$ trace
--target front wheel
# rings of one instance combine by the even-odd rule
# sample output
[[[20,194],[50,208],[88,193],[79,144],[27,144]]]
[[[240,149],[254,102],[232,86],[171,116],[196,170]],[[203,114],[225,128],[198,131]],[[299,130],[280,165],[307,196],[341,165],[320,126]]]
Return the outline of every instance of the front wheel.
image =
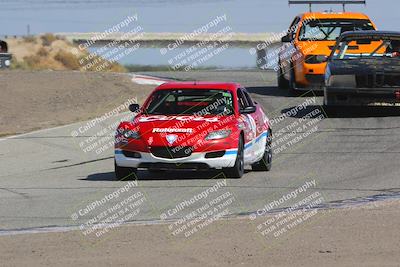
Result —
[[[224,174],[229,178],[241,178],[244,174],[244,142],[242,137],[239,138],[238,150],[236,159],[235,164],[232,168],[228,168],[224,169]]]
[[[290,79],[288,83],[289,94],[292,96],[298,96],[299,94],[299,93],[296,88],[297,88],[295,73],[294,67],[295,66],[291,65],[290,74]]]
[[[340,100],[341,97],[343,99],[348,99],[349,96],[345,94],[341,94],[339,95],[340,99],[336,93],[332,93],[327,90],[327,88],[324,88],[324,95],[323,102],[324,106],[339,106],[343,104]]]
[[[272,167],[272,146],[271,148],[272,143],[270,139],[271,137],[270,135],[267,139],[265,150],[264,154],[260,161],[256,162],[257,163],[252,164],[252,169],[256,171],[270,171]]]
[[[337,107],[335,101],[335,97],[330,94],[329,95],[325,87],[324,89],[324,96],[323,107],[325,112],[328,117],[334,117],[338,115],[337,112]]]
[[[279,62],[277,74],[278,86],[278,88],[283,89],[288,89],[289,85],[289,81],[285,79],[283,71],[281,67],[281,63]]]
[[[115,179],[119,181],[128,180],[135,180],[137,176],[136,174],[137,170],[136,168],[125,167],[121,167],[117,165],[115,161],[114,160],[115,175]]]

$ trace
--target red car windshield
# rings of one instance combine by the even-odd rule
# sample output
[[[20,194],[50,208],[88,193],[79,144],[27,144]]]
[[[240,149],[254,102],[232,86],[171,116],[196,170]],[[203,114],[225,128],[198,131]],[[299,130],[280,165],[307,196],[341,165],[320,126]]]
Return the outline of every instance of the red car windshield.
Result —
[[[209,115],[231,115],[234,113],[233,102],[233,98],[231,92],[225,90],[187,89],[182,90],[176,89],[169,90],[160,90],[155,92],[150,98],[150,100],[144,109],[144,113],[151,115],[196,115],[200,116]]]

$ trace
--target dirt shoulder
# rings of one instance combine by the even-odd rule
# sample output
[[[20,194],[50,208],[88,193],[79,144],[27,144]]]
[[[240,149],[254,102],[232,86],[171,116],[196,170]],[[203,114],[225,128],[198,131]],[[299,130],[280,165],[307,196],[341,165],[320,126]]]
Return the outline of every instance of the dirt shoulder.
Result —
[[[189,238],[172,236],[167,225],[135,226],[124,226],[111,231],[99,239],[89,239],[77,231],[61,233],[31,234],[0,237],[0,260],[4,266],[120,266],[398,266],[400,259],[400,202],[388,202],[383,204],[358,208],[324,211],[320,211],[308,221],[296,227],[280,237],[266,240],[256,229],[259,224],[265,221],[265,217],[254,220],[242,219],[221,220],[213,223]]]
[[[132,82],[130,76],[126,74],[70,71],[20,71],[14,70],[0,72],[1,95],[0,100],[0,136],[22,133],[44,128],[62,125],[94,118],[112,110],[127,101],[127,99],[137,98],[141,103],[155,86],[138,85]]]

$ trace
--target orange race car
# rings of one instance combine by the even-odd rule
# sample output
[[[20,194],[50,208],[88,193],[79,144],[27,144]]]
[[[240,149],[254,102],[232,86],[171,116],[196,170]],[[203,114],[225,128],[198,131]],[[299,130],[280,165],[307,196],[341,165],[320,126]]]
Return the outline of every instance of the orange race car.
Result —
[[[365,1],[310,1],[289,1],[289,4],[310,4],[310,12],[305,13],[298,16],[294,19],[289,28],[287,35],[282,37],[282,46],[279,51],[278,64],[277,70],[278,76],[278,86],[281,88],[288,88],[292,94],[300,90],[322,90],[326,65],[326,61],[339,36],[344,32],[351,31],[376,30],[375,24],[365,14],[346,12],[344,8],[343,12],[311,12],[311,4],[320,4],[333,3],[345,5],[346,4],[356,4],[365,3]],[[366,44],[349,47],[359,54],[365,51],[371,51],[371,47],[377,44]]]

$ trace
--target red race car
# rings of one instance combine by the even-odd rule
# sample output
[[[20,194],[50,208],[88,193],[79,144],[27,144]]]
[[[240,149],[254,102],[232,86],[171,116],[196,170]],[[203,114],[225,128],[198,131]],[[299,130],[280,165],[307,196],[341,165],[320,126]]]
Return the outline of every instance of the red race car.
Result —
[[[272,152],[271,148],[272,134],[269,121],[261,106],[251,98],[245,88],[236,83],[196,82],[172,82],[158,86],[151,94],[140,109],[138,104],[133,104],[129,107],[131,111],[137,113],[132,121],[121,122],[117,129],[115,147],[115,173],[118,180],[133,178],[137,168],[143,168],[153,172],[181,169],[192,170],[221,169],[228,178],[239,178],[244,175],[244,165],[251,165],[254,170],[270,171],[272,161]]]

